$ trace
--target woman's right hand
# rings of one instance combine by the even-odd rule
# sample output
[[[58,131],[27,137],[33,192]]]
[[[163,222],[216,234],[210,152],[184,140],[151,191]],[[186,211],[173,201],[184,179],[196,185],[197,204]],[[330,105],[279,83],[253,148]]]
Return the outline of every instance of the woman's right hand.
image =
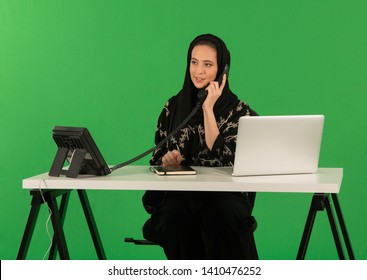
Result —
[[[162,165],[163,167],[170,166],[177,166],[181,165],[183,158],[179,151],[177,150],[171,150],[173,151],[168,151],[162,158]]]

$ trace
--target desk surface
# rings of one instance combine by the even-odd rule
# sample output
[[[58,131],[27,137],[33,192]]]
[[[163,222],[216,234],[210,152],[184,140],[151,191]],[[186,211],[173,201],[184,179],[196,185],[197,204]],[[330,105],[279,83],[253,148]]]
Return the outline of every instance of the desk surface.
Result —
[[[67,189],[114,190],[166,190],[207,191],[244,191],[267,192],[292,192],[315,193],[339,193],[343,175],[343,168],[319,168],[316,174],[279,175],[236,177],[231,176],[232,171],[232,167],[221,167],[217,168],[209,167],[194,167],[197,171],[197,175],[167,176],[159,176],[149,171],[149,166],[126,166],[106,176],[98,176],[82,175],[77,178],[66,178],[65,176],[53,177],[48,176],[48,172],[29,178],[23,180],[23,189]]]

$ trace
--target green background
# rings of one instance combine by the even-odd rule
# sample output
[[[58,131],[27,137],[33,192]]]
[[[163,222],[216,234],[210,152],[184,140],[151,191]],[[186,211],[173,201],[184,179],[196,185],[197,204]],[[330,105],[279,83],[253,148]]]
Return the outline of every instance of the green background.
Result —
[[[367,125],[366,108],[367,76],[367,0],[285,0],[281,1],[249,0],[244,1],[186,0],[157,1],[69,0],[52,1],[44,0],[0,0],[0,170],[1,204],[0,259],[15,259],[30,208],[30,193],[22,188],[22,179],[48,171],[57,148],[50,135],[54,125],[87,126],[107,162],[112,165],[123,162],[152,147],[157,117],[168,98],[177,93],[183,83],[188,45],[195,36],[204,33],[214,33],[226,42],[232,54],[231,89],[261,115],[325,114],[325,125],[319,167],[344,167],[344,177],[339,198],[357,260],[367,258],[367,203],[366,147]],[[141,206],[141,191],[89,191],[88,193],[108,259],[165,259],[160,247],[141,247],[123,243],[125,236],[141,237],[141,226],[148,216]],[[259,225],[255,233],[260,259],[295,259],[312,194],[292,194],[258,193],[255,212]],[[76,193],[72,193],[65,225],[71,259],[97,259],[92,244]],[[325,211],[317,215],[306,259],[338,259]],[[50,243],[46,231],[47,209],[42,206],[27,258],[42,259]],[[134,164],[148,165],[149,156]]]

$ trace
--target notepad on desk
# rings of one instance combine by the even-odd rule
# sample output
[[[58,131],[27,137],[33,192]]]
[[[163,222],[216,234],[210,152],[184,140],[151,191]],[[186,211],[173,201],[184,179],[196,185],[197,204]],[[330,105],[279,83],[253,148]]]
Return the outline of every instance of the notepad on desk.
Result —
[[[156,174],[161,176],[168,175],[194,175],[196,174],[196,170],[189,166],[169,166],[165,167],[161,166],[151,166],[150,169],[151,171],[156,173]]]

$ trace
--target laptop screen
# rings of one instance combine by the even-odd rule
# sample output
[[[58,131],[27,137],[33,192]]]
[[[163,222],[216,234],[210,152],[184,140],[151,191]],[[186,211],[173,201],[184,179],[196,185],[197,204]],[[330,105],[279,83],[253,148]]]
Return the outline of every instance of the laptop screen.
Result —
[[[313,173],[317,171],[321,144],[324,121],[324,115],[299,115],[297,116],[246,116],[240,118],[237,138],[236,151],[234,163],[233,176],[264,175],[291,174],[302,173]]]

